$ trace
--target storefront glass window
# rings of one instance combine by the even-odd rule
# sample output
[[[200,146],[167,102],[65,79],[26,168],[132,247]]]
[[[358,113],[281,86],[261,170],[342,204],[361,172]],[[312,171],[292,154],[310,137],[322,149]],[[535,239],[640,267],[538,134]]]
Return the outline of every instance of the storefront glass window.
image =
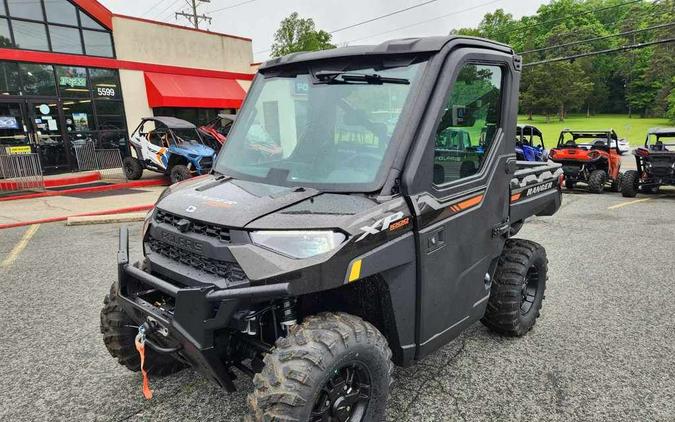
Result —
[[[124,129],[125,125],[124,120],[122,116],[108,116],[98,115],[98,130],[119,130]]]
[[[83,30],[84,41],[86,53],[87,55],[107,57],[112,57],[113,55],[112,40],[110,34],[106,32]]]
[[[5,48],[12,47],[11,37],[10,33],[8,20],[4,18],[0,18],[0,48]]]
[[[94,98],[118,99],[121,97],[120,92],[117,72],[109,69],[90,69],[90,74],[92,85],[92,89]]]
[[[52,66],[48,65],[21,63],[19,66],[20,72],[24,87],[25,94],[30,95],[35,95],[56,96],[56,85],[54,75],[54,70]]]
[[[95,106],[97,115],[117,115],[121,116],[123,113],[123,104],[121,101],[101,100],[95,100]]]
[[[79,29],[53,25],[49,25],[49,30],[52,47],[52,51],[57,52],[76,54],[83,54],[82,44],[80,38]]]
[[[44,19],[42,9],[41,0],[6,0],[9,7],[9,12],[12,17],[24,18],[29,19],[41,21],[45,20]]]
[[[48,51],[49,49],[47,38],[46,28],[44,24],[23,21],[13,20],[12,23],[16,46],[18,48],[33,50],[39,50]]]
[[[70,133],[83,132],[87,132],[94,129],[94,118],[91,100],[63,100],[63,111],[66,122],[66,130]]]
[[[86,69],[81,67],[55,66],[58,85],[61,96],[64,97],[89,98],[89,85],[87,77]]]
[[[19,68],[17,63],[13,62],[0,62],[0,95],[19,95],[20,91],[20,87]]]
[[[56,23],[77,26],[77,11],[74,5],[66,0],[45,0],[45,6],[47,17],[47,21],[51,23]]]
[[[106,29],[103,27],[85,13],[81,11],[80,12],[80,16],[81,26],[87,28],[103,30]]]

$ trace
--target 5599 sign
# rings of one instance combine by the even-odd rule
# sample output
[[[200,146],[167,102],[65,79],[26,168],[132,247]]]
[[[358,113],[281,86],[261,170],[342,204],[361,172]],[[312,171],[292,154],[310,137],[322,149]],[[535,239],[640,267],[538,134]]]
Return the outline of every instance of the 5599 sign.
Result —
[[[106,87],[97,87],[97,96],[102,97],[114,97],[116,96],[116,92],[114,88]]]

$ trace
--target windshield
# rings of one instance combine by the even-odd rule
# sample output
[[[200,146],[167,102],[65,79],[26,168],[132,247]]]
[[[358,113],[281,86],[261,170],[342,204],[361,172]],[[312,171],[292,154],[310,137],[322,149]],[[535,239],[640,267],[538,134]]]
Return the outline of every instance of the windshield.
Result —
[[[647,142],[648,147],[653,150],[662,150],[669,151],[675,149],[675,133],[670,134],[662,135],[653,135],[648,137]]]
[[[321,190],[352,190],[369,191],[373,190],[392,139],[392,135],[410,95],[416,88],[423,62],[402,67],[383,69],[365,68],[351,69],[347,72],[326,72],[321,69],[313,69],[304,73],[256,79],[215,166],[216,171],[246,180],[256,180],[278,185],[314,187]]]
[[[194,129],[172,129],[176,143],[179,144],[184,143],[189,144],[193,144],[200,143],[199,138],[198,132]]]

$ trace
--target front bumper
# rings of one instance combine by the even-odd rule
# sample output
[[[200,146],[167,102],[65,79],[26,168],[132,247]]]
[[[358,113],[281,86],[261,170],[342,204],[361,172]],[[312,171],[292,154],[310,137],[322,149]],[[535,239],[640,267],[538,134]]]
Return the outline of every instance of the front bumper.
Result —
[[[117,260],[118,268],[118,288],[121,305],[126,313],[139,325],[148,322],[157,326],[158,330],[164,333],[167,341],[176,346],[169,348],[158,347],[153,341],[147,344],[162,354],[169,351],[178,355],[219,385],[229,391],[234,391],[234,386],[225,362],[227,358],[217,351],[215,340],[215,332],[227,328],[234,313],[242,303],[261,301],[293,296],[288,283],[226,289],[218,289],[214,286],[194,288],[182,288],[142,270],[136,265],[129,264],[128,229],[124,226],[120,230]],[[172,310],[167,310],[144,299],[151,292],[159,292],[174,299]]]

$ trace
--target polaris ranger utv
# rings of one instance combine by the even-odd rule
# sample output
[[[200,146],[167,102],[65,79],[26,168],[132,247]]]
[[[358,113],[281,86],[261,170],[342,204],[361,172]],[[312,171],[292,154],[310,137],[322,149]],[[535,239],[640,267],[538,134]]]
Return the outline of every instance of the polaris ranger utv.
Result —
[[[129,369],[157,375],[171,373],[188,364],[228,391],[234,391],[235,369],[253,377],[254,390],[248,400],[254,420],[368,421],[383,418],[394,364],[408,366],[440,348],[477,320],[505,336],[522,336],[531,329],[540,313],[547,276],[546,250],[535,242],[510,238],[530,215],[552,215],[560,208],[562,172],[558,164],[516,162],[514,150],[521,59],[507,46],[481,39],[452,36],[389,41],[376,46],[348,47],[319,52],[294,54],[263,63],[210,175],[194,178],[167,188],[147,218],[143,230],[144,261],[130,265],[127,229],[121,229],[117,277],[101,311],[101,331],[110,354]],[[484,153],[454,151],[468,166],[443,159],[447,149],[438,136],[451,127],[468,131],[475,140],[484,132]],[[282,153],[264,158],[249,148],[264,137],[277,143]],[[146,398],[152,393],[144,382]]]
[[[675,185],[675,128],[655,128],[649,130],[644,146],[633,151],[636,161],[637,170],[629,170],[623,176],[621,189],[623,197],[635,197],[638,192],[649,193],[658,193],[660,186],[667,185]]]

